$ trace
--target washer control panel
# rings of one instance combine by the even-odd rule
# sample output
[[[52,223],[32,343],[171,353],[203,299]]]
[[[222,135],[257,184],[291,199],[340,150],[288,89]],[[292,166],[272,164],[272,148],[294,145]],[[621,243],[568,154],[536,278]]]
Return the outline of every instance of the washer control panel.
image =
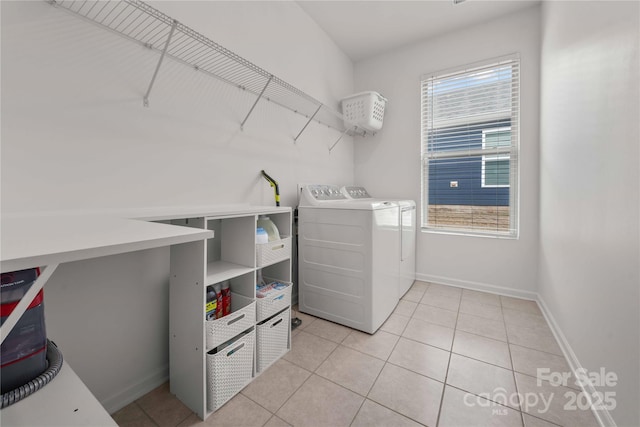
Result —
[[[326,201],[347,201],[348,199],[340,190],[340,186],[330,185],[307,185],[302,188],[302,192],[300,204],[301,206],[308,205],[314,206]]]
[[[342,187],[341,191],[348,197],[352,199],[367,199],[371,198],[371,197],[364,187],[350,186],[345,186],[347,187]]]
[[[339,186],[329,185],[312,185],[307,187],[311,196],[317,200],[342,200],[347,198],[341,193]]]

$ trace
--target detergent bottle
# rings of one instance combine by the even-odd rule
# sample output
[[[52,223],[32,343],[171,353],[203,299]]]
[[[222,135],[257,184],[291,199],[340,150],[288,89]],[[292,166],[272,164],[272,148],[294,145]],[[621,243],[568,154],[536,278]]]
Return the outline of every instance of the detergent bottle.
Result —
[[[221,283],[215,283],[214,288],[217,300],[215,314],[215,318],[217,319],[222,317],[223,315],[223,303],[222,298]]]
[[[257,244],[261,244],[268,243],[269,239],[268,234],[262,227],[257,227],[256,234],[256,242]]]
[[[263,228],[267,233],[269,242],[274,241],[280,240],[279,232],[276,226],[273,222],[269,217],[265,215],[260,215],[257,222],[257,227]]]
[[[230,284],[228,280],[222,283],[221,291],[222,299],[222,315],[223,317],[231,313],[231,295]]]

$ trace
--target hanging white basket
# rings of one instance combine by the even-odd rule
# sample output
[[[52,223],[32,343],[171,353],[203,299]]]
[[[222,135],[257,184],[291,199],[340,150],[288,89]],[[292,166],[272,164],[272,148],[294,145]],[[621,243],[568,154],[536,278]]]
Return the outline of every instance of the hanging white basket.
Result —
[[[382,129],[385,107],[387,100],[383,96],[376,92],[362,92],[345,98],[341,101],[342,105],[343,118],[345,127],[353,127],[354,125],[369,131],[376,131]]]

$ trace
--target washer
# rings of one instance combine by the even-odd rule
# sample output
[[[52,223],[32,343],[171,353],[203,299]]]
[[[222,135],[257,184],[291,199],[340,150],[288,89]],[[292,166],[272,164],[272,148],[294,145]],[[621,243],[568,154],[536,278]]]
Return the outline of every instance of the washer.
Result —
[[[303,187],[298,210],[299,286],[299,309],[303,312],[369,333],[374,333],[390,315],[398,303],[398,263],[400,247],[399,218],[399,206],[395,202],[372,200],[351,200],[341,193],[339,186],[327,185],[310,185]]]
[[[415,201],[409,199],[405,200],[385,199],[386,200],[398,203],[399,207],[400,223],[400,257],[399,276],[398,280],[399,284],[398,292],[399,298],[402,298],[411,287],[415,280],[416,264],[416,234],[417,230],[416,213],[416,205]],[[347,197],[353,200],[378,200],[371,197],[364,187],[354,186],[346,186],[341,188],[341,192]]]

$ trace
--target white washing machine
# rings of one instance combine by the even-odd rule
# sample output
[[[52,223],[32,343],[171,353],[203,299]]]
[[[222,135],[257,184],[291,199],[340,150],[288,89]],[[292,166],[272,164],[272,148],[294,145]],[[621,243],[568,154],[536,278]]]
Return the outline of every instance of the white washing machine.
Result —
[[[384,323],[398,303],[398,264],[400,243],[399,222],[399,207],[397,203],[374,200],[351,200],[342,194],[338,186],[326,185],[309,185],[302,188],[298,210],[299,310],[306,313],[372,334]]]
[[[416,264],[416,235],[417,231],[416,212],[416,204],[414,200],[407,200],[385,199],[386,200],[398,203],[399,207],[400,223],[400,251],[399,282],[399,298],[402,298],[411,287],[415,280]],[[341,187],[341,191],[344,195],[353,200],[378,200],[371,197],[364,187],[352,186]]]

